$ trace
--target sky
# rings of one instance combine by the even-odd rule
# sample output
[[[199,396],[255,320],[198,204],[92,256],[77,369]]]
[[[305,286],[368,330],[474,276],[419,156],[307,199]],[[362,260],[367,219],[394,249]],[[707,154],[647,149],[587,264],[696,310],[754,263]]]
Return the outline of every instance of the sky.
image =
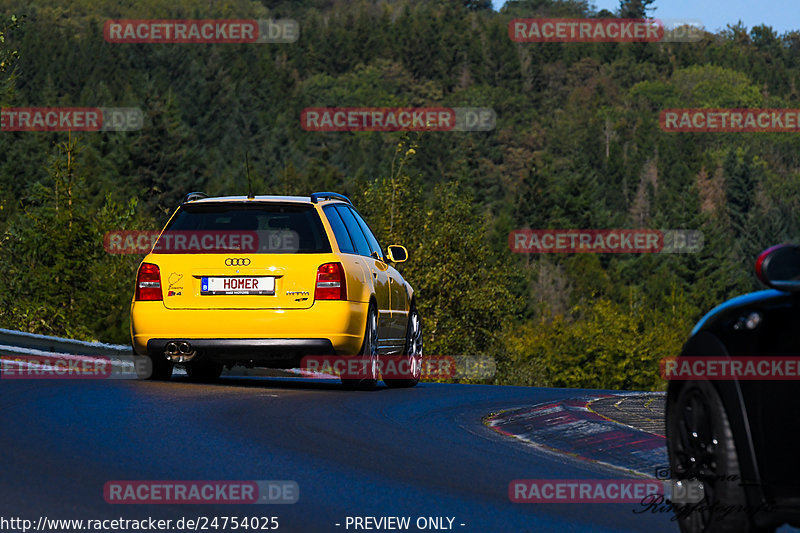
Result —
[[[756,2],[752,0],[657,0],[654,4],[656,8],[651,16],[662,19],[673,18],[682,18],[701,19],[706,30],[715,32],[725,28],[727,24],[735,24],[740,20],[748,29],[763,23],[771,27],[779,34],[793,30],[800,30],[800,0],[763,0]],[[619,0],[592,0],[597,10],[604,9],[614,12],[619,6]],[[505,0],[492,0],[493,5],[497,10],[504,4]]]

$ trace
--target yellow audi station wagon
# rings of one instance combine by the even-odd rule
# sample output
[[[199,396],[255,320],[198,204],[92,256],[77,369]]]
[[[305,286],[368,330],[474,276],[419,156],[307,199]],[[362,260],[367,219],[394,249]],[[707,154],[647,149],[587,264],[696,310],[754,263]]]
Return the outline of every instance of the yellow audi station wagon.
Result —
[[[385,253],[367,223],[346,196],[331,192],[314,193],[307,197],[282,196],[214,197],[199,192],[187,194],[162,231],[152,249],[139,266],[131,309],[131,335],[134,354],[150,359],[150,379],[169,380],[175,364],[182,364],[192,380],[212,380],[218,378],[224,368],[242,364],[249,367],[299,368],[305,356],[351,356],[363,360],[368,372],[355,378],[342,376],[344,386],[354,388],[373,388],[379,379],[380,357],[403,358],[406,372],[383,378],[389,387],[411,387],[419,381],[422,353],[422,332],[413,289],[391,264],[407,261],[407,249],[398,245],[388,246]]]

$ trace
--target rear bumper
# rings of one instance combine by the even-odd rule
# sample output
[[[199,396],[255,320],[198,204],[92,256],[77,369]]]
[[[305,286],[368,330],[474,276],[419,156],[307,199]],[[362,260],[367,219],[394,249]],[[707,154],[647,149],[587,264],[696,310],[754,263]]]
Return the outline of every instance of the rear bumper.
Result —
[[[289,338],[235,339],[193,339],[173,338],[155,339],[147,340],[147,354],[158,356],[164,353],[168,342],[188,342],[197,353],[196,360],[211,361],[226,363],[252,364],[256,366],[265,366],[277,368],[295,368],[301,366],[301,361],[304,356],[315,355],[336,355],[330,339],[293,339]]]
[[[344,301],[317,301],[309,309],[256,309],[184,310],[168,309],[159,301],[134,302],[131,307],[131,333],[134,350],[139,355],[162,355],[167,341],[187,341],[198,351],[198,358],[208,358],[231,362],[250,362],[271,366],[276,362],[305,355],[346,355],[359,353],[365,329],[368,303]]]

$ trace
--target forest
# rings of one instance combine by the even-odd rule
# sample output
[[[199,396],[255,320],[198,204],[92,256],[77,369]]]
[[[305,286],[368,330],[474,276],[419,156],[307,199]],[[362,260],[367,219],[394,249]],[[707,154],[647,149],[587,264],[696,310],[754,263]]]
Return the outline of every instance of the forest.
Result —
[[[427,354],[494,356],[498,372],[489,382],[508,385],[663,390],[658,361],[678,354],[694,323],[711,308],[732,296],[762,288],[753,274],[754,259],[766,246],[797,240],[800,223],[800,140],[794,132],[712,133],[663,131],[658,114],[668,108],[800,108],[800,31],[779,35],[769,27],[732,26],[694,42],[544,43],[511,41],[508,29],[511,19],[542,17],[583,18],[658,16],[657,1],[621,0],[618,12],[599,11],[586,0],[516,0],[493,12],[489,1],[453,0],[146,0],[124,4],[110,0],[0,0],[0,104],[3,108],[44,107],[139,108],[143,127],[134,131],[0,131],[0,327],[66,337],[129,344],[129,308],[139,256],[106,253],[103,236],[111,230],[158,230],[189,190],[232,196],[247,193],[246,158],[255,194],[303,194],[332,190],[348,195],[374,228],[382,245],[404,244],[411,259],[398,267],[417,292]],[[160,44],[107,42],[103,29],[109,19],[293,19],[300,33],[295,42],[231,44]],[[695,253],[518,254],[508,247],[510,231],[544,229],[683,229],[703,232],[703,248]],[[304,109],[333,107],[491,108],[497,119],[489,131],[307,131],[300,122]]]

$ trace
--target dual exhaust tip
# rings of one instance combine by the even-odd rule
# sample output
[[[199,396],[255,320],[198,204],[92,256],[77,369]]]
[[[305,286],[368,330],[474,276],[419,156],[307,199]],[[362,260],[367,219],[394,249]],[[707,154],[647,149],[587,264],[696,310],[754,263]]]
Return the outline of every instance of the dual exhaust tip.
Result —
[[[165,346],[164,354],[170,361],[178,363],[187,362],[191,360],[196,354],[196,352],[188,342],[182,341],[170,341]]]

